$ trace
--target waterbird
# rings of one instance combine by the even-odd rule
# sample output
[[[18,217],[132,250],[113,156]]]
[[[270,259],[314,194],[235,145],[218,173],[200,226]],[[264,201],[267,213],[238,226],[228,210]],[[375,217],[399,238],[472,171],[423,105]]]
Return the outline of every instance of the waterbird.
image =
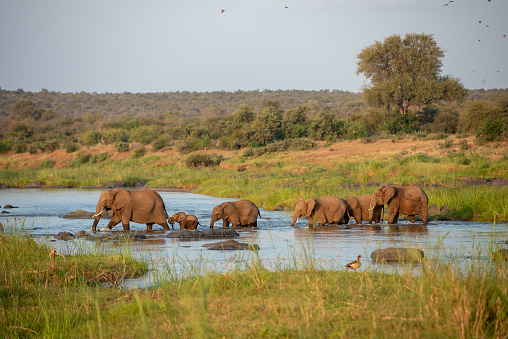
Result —
[[[360,255],[358,255],[357,260],[353,261],[346,265],[347,270],[348,269],[353,269],[355,273],[357,271],[355,270],[361,266],[361,260],[362,256]]]
[[[226,11],[223,9],[221,9],[221,13],[224,13]]]

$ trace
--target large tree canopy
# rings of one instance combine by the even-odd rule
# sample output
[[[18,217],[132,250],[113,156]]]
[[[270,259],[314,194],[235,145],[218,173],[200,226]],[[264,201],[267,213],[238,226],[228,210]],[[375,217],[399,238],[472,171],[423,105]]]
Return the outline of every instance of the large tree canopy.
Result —
[[[401,113],[405,114],[410,106],[427,106],[438,101],[450,101],[463,99],[466,95],[466,91],[458,78],[440,75],[444,51],[439,47],[431,34],[423,34],[407,33],[404,37],[393,35],[364,48],[357,56],[357,74],[361,73],[371,82],[361,88],[368,104],[375,106],[383,106],[388,108],[394,105],[399,108]]]

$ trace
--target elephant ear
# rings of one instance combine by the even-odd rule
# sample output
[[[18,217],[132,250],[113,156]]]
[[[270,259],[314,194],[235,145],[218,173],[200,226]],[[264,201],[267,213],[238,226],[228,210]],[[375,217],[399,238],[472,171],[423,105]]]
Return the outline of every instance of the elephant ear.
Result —
[[[184,212],[179,212],[177,216],[177,222],[181,222],[185,220],[186,220],[186,213]]]
[[[222,213],[224,219],[224,217],[228,217],[230,216],[235,212],[236,208],[234,204],[227,202],[229,203],[225,203],[222,209]]]
[[[396,194],[398,190],[394,187],[384,187],[382,188],[383,196],[383,200],[384,204],[387,204]]]
[[[132,202],[132,200],[131,193],[124,189],[113,189],[112,192],[114,198],[113,199],[113,203],[111,209],[114,211],[118,210],[124,207]]]
[[[316,204],[316,200],[314,199],[308,199],[304,202],[306,202],[307,208],[307,217],[311,216],[314,211]]]
[[[348,207],[348,211],[357,208],[358,204],[358,202],[356,198],[348,196],[348,197],[343,198],[343,199],[346,203]]]

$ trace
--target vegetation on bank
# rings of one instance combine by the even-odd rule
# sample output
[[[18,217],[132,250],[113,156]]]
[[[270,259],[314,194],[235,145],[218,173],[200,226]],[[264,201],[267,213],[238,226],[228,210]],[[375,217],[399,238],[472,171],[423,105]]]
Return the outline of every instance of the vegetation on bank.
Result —
[[[88,277],[100,276],[104,265],[112,264],[119,270],[138,272],[142,265],[124,257],[110,257],[100,253],[49,259],[49,248],[37,244],[29,238],[0,233],[0,336],[5,337],[211,337],[389,337],[504,337],[508,336],[508,266],[503,262],[491,262],[479,254],[486,249],[473,245],[471,263],[465,264],[459,257],[427,258],[419,265],[400,266],[397,274],[378,272],[374,266],[364,265],[356,274],[331,262],[323,265],[309,253],[304,257],[297,256],[283,264],[276,263],[277,272],[267,268],[253,255],[243,271],[232,268],[223,274],[211,273],[196,275],[190,270],[181,275],[174,275],[172,264],[166,267],[167,272],[160,272],[159,284],[148,289],[133,290],[111,287],[101,287]]]

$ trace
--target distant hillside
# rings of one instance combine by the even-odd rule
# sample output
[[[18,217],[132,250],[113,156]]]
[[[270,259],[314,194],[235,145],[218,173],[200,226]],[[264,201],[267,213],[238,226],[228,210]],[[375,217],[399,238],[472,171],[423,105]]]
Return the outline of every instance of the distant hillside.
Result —
[[[154,117],[163,114],[177,115],[186,118],[192,118],[203,116],[229,115],[241,105],[247,104],[259,109],[266,100],[279,102],[281,109],[286,110],[302,104],[309,106],[311,112],[323,111],[325,107],[336,115],[346,116],[360,112],[365,105],[360,94],[345,91],[333,90],[308,91],[298,90],[285,91],[281,90],[245,91],[227,92],[223,91],[211,92],[193,92],[137,93],[107,93],[103,94],[82,92],[78,93],[70,93],[52,92],[45,90],[38,92],[25,92],[21,90],[14,91],[0,90],[0,114],[9,115],[15,102],[25,99],[30,100],[42,108],[55,110],[62,116],[75,118],[86,114],[115,115],[121,114],[139,117],[148,116]]]

